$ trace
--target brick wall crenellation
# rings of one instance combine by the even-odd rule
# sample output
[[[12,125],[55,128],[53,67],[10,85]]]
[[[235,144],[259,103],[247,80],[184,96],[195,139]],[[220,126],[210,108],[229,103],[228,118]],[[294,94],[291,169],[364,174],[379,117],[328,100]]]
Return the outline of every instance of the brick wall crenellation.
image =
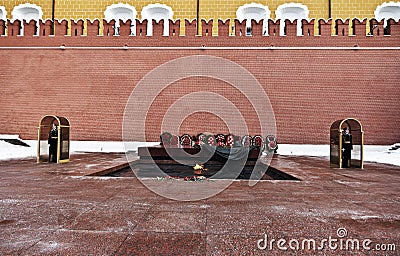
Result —
[[[52,24],[51,20],[41,20],[37,21],[33,20],[29,22],[16,20],[0,20],[0,34],[4,37],[11,37],[36,36],[40,37],[59,36],[83,36],[87,37],[108,36],[115,37],[114,26],[115,20],[108,21],[104,20],[84,20],[80,19],[76,20],[55,20],[54,31],[55,36],[51,34],[51,30]],[[393,19],[387,21],[388,26],[386,30],[384,28],[384,20],[378,22],[375,18],[369,20],[356,18],[351,20],[347,19],[326,20],[322,19],[316,20],[315,19],[299,21],[302,27],[302,36],[307,37],[328,37],[332,36],[347,37],[352,36],[363,37],[367,36],[380,37],[387,35],[398,37],[400,36],[400,22]],[[169,26],[176,31],[174,36],[171,29],[169,37],[173,37],[178,42],[181,36],[197,36],[197,25],[200,26],[199,36],[204,36],[223,37],[248,37],[245,26],[246,20],[239,22],[237,19],[233,20],[217,20],[217,21],[201,19],[200,25],[194,20],[190,20],[185,19],[184,23],[179,20],[169,20]],[[251,37],[281,37],[279,34],[279,26],[280,20],[275,20],[268,19],[268,32],[263,27],[263,21],[258,22],[252,20]],[[140,21],[136,18],[136,35],[130,35],[131,20],[127,20],[126,22],[120,21],[120,34],[118,37],[146,37],[146,28],[147,20]],[[299,37],[296,35],[297,27],[297,21],[292,22],[285,20],[286,34],[284,37]],[[166,37],[159,31],[163,31],[164,21],[157,22],[153,21],[153,37],[159,38]],[[213,34],[213,25],[218,32]],[[235,32],[231,31],[230,25],[234,27]],[[143,31],[142,35],[138,32],[141,27]],[[19,29],[24,26],[23,32]]]

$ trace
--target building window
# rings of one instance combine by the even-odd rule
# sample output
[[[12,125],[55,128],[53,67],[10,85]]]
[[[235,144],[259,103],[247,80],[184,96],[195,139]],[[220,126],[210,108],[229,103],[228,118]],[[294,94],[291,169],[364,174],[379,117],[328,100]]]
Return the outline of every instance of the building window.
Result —
[[[111,20],[115,20],[114,35],[119,35],[120,33],[119,28],[120,30],[120,19],[124,22],[128,21],[126,20],[131,20],[131,35],[136,35],[136,17],[137,13],[136,8],[128,4],[124,4],[120,3],[118,4],[114,4],[107,7],[104,13],[106,22],[110,22]]]
[[[307,6],[301,4],[295,3],[290,3],[288,4],[284,4],[279,6],[275,12],[276,14],[276,18],[281,20],[280,25],[280,35],[282,36],[286,35],[285,24],[285,20],[289,20],[292,22],[297,19],[297,35],[300,36],[302,35],[302,24],[301,20],[304,19],[308,20],[309,11]]]
[[[24,20],[27,22],[34,20],[36,21],[37,30],[36,31],[36,35],[40,34],[39,33],[39,20],[43,18],[42,17],[43,13],[41,7],[36,5],[27,3],[28,4],[21,4],[15,7],[12,12],[12,20],[10,21],[14,22],[16,20],[20,20],[21,22],[21,29],[20,34],[22,35],[24,34],[24,30],[23,21]]]
[[[268,22],[267,22],[270,17],[270,13],[271,13],[267,6],[262,5],[260,4],[253,3],[249,4],[246,4],[238,8],[236,13],[237,19],[241,22],[246,19],[246,35],[251,35],[252,30],[251,21],[253,19],[259,23],[262,19],[263,21],[263,34],[266,35],[268,30]]]
[[[384,20],[385,34],[389,34],[388,32],[389,28],[388,27],[387,20],[392,19],[396,20],[394,21],[399,21],[400,19],[400,2],[391,2],[387,3],[384,3],[376,8],[375,13],[374,11],[375,19],[380,22],[383,18]]]
[[[4,6],[0,6],[0,20],[6,20],[7,13]]]
[[[147,36],[151,36],[153,35],[153,31],[152,20],[154,20],[158,22],[163,19],[164,21],[164,28],[163,35],[168,37],[169,33],[169,20],[174,18],[173,17],[173,13],[172,8],[166,5],[162,4],[151,4],[144,7],[141,13],[142,17],[142,20],[148,19],[147,32]]]

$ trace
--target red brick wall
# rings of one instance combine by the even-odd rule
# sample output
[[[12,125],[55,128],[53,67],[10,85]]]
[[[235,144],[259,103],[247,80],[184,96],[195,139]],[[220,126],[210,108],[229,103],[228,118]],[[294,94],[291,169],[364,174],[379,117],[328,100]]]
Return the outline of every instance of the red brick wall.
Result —
[[[185,56],[200,54],[218,56],[235,62],[247,69],[256,77],[269,97],[275,113],[279,143],[329,143],[329,130],[331,123],[338,119],[354,117],[360,120],[364,126],[366,144],[390,144],[400,141],[399,123],[400,119],[400,75],[399,50],[295,50],[291,49],[265,50],[234,49],[230,50],[161,50],[142,49],[125,51],[105,49],[101,50],[75,49],[60,50],[56,49],[2,49],[0,65],[0,134],[19,134],[24,139],[36,139],[39,119],[46,114],[53,114],[68,117],[71,123],[73,140],[122,140],[122,119],[126,102],[135,85],[152,69],[170,60]],[[174,83],[160,94],[149,111],[147,126],[149,140],[157,140],[162,115],[173,101],[186,94],[201,89],[221,94],[236,104],[244,111],[252,134],[259,132],[256,116],[244,97],[229,85],[217,80],[202,78],[189,78]],[[206,129],[213,132],[226,132],[226,127],[218,117],[209,118],[209,114],[196,113],[186,118],[181,127],[181,132],[196,133]]]
[[[61,33],[54,36],[10,36],[10,23],[8,36],[0,36],[0,134],[19,134],[24,139],[36,139],[39,119],[46,114],[66,116],[71,121],[72,140],[121,140],[123,115],[129,95],[142,78],[153,69],[171,60],[192,55],[207,55],[221,57],[234,62],[245,68],[259,81],[269,98],[275,114],[279,143],[329,144],[329,127],[335,120],[351,117],[359,119],[363,125],[366,144],[391,144],[400,141],[400,89],[400,54],[398,49],[400,42],[398,31],[399,23],[393,23],[391,36],[363,36],[365,26],[358,30],[360,34],[353,36],[332,36],[323,33],[319,36],[266,36],[256,35],[252,37],[223,35],[202,37],[192,35],[164,37],[158,34],[152,37],[99,36],[94,33],[87,36],[65,36]],[[147,139],[155,142],[161,132],[161,120],[170,105],[184,95],[199,91],[207,91],[221,95],[236,105],[244,115],[251,135],[259,134],[260,130],[258,119],[250,103],[244,95],[230,85],[217,79],[201,77],[193,77],[176,81],[160,93],[149,110],[146,123]],[[211,114],[198,112],[183,118],[179,132],[194,134],[205,131],[226,133],[228,129],[222,118]],[[221,72],[233,72],[222,65]],[[175,47],[169,49],[153,47]],[[59,48],[65,45],[65,51]],[[127,51],[124,46],[130,47]]]

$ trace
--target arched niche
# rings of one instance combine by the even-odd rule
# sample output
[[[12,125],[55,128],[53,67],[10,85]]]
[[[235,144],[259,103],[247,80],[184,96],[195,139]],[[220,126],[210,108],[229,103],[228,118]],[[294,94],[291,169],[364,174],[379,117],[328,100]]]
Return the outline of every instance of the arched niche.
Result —
[[[47,115],[42,118],[39,123],[38,132],[38,138],[37,161],[38,163],[43,162],[47,162],[51,161],[50,157],[50,153],[49,146],[52,143],[50,139],[54,139],[56,145],[54,145],[56,150],[55,159],[56,157],[56,163],[64,163],[70,161],[70,123],[68,119],[64,117],[60,116],[51,115]],[[54,123],[58,127],[55,133],[51,132]]]
[[[124,23],[125,22],[130,19],[131,21],[131,35],[136,35],[136,20],[137,12],[134,6],[127,4],[117,3],[119,4],[114,4],[107,7],[104,13],[105,19],[108,22],[112,21],[110,20],[115,20],[115,29],[114,27],[115,32],[114,35],[119,35],[120,21],[121,19]]]
[[[0,20],[6,20],[7,14],[7,12],[4,6],[0,6]]]
[[[159,22],[160,20],[164,20],[164,30],[163,35],[168,37],[169,33],[169,20],[174,18],[173,17],[173,12],[172,8],[164,4],[160,4],[156,3],[158,4],[151,4],[144,7],[141,13],[142,17],[142,20],[148,19],[147,28],[147,36],[152,36],[153,34],[153,27],[152,20]]]
[[[12,22],[16,20],[20,20],[21,22],[21,29],[20,34],[23,35],[24,33],[24,28],[22,20],[23,21],[24,20],[28,22],[32,20],[35,20],[37,25],[37,30],[36,35],[40,34],[39,33],[39,20],[42,19],[43,13],[42,8],[39,6],[32,4],[27,3],[25,4],[21,4],[15,7],[12,12]]]
[[[237,9],[236,14],[237,19],[241,22],[246,19],[246,35],[251,35],[252,26],[251,24],[251,20],[253,19],[258,22],[262,20],[263,20],[263,34],[267,34],[268,28],[268,23],[267,21],[270,17],[271,12],[270,11],[268,7],[261,4],[252,3],[250,4],[246,4],[242,6],[241,6]]]
[[[375,19],[378,21],[382,21],[380,20],[384,19],[384,27],[388,26],[387,25],[387,20],[391,19],[391,18],[395,20],[395,21],[399,21],[400,19],[400,2],[392,2],[386,3],[386,2],[379,6],[378,5],[374,13],[375,17]]]
[[[331,124],[330,133],[330,163],[331,167],[336,167],[340,168],[347,167],[352,167],[359,168],[363,169],[364,155],[364,134],[362,125],[358,119],[352,118],[347,118],[345,119],[338,120]],[[344,135],[346,130],[348,130],[348,133],[351,134],[350,139],[345,139]],[[349,162],[349,164],[345,164],[345,160]],[[346,150],[348,154],[348,157],[346,157]],[[351,145],[347,144],[345,143],[351,143]]]
[[[302,35],[302,27],[301,20],[304,19],[308,20],[309,11],[307,6],[297,3],[289,3],[287,4],[283,4],[279,6],[275,12],[276,16],[276,19],[280,19],[281,20],[280,25],[280,35],[282,36],[286,35],[285,30],[285,20],[290,20],[292,23],[294,20],[298,20],[297,23],[297,35],[300,36]]]

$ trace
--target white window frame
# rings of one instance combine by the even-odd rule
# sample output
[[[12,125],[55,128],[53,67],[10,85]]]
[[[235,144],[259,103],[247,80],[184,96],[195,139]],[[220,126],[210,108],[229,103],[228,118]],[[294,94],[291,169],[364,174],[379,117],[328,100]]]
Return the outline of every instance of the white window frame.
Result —
[[[400,19],[400,2],[392,2],[386,3],[386,2],[381,5],[377,6],[376,10],[374,11],[375,19],[378,21],[382,21],[380,20],[384,19],[384,27],[388,26],[387,25],[387,20],[391,18],[395,20],[395,21],[399,21]]]
[[[251,30],[252,26],[251,21],[253,19],[258,22],[262,20],[263,20],[263,35],[267,35],[268,33],[268,20],[270,17],[271,12],[267,6],[260,4],[254,3],[250,3],[252,4],[245,4],[241,6],[237,9],[236,14],[237,19],[241,22],[246,19],[246,30],[245,32],[247,36],[251,36],[251,32],[249,35],[248,30],[252,31]]]
[[[120,35],[119,28],[120,30],[120,25],[119,21],[121,20],[125,22],[130,19],[131,19],[131,35],[136,35],[136,20],[137,12],[135,7],[128,4],[119,3],[117,4],[113,4],[109,6],[108,6],[104,12],[104,16],[106,21],[109,22],[114,19],[115,21],[114,33],[115,37]]]
[[[287,4],[283,4],[279,6],[275,12],[276,16],[276,19],[280,19],[280,36],[285,36],[284,29],[285,31],[285,20],[287,19],[291,21],[297,20],[297,36],[301,36],[302,34],[302,24],[301,20],[304,19],[309,20],[309,11],[307,6],[299,3],[289,3]],[[288,13],[293,14],[291,17],[287,17]],[[290,10],[293,12],[288,12],[286,11]],[[298,10],[297,12],[293,10]]]
[[[20,34],[24,36],[24,26],[23,21],[30,22],[28,21],[35,20],[36,22],[37,27],[37,31],[36,35],[39,35],[39,30],[40,26],[39,22],[42,18],[43,14],[42,8],[41,7],[34,4],[27,3],[25,4],[21,4],[15,7],[14,8],[11,14],[12,14],[12,18],[11,22],[13,22],[16,20],[20,20],[21,22],[21,27]],[[27,14],[34,14],[32,13],[37,13],[37,17],[30,17],[26,18]],[[34,12],[31,11],[34,10]]]
[[[0,20],[6,20],[7,14],[7,12],[4,6],[0,6]]]
[[[152,36],[153,34],[153,29],[152,22],[153,18],[156,22],[159,22],[163,18],[164,22],[163,36],[169,36],[169,20],[173,20],[173,16],[174,12],[173,12],[172,8],[164,4],[160,4],[156,3],[157,4],[150,4],[146,6],[142,9],[141,15],[143,20],[147,19],[148,23],[147,24],[147,36]]]

